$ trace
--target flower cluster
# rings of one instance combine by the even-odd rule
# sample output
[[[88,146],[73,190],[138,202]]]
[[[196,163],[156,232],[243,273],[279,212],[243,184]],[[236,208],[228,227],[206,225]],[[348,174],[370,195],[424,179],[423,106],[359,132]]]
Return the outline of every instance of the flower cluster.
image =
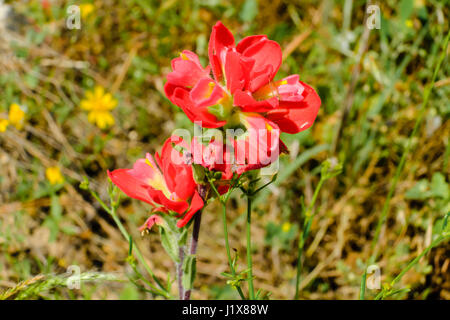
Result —
[[[141,159],[137,160],[132,169],[118,169],[108,173],[111,180],[116,185],[126,194],[131,197],[148,203],[155,207],[154,211],[161,212],[168,212],[168,210],[175,212],[180,219],[178,222],[178,227],[183,227],[192,217],[198,210],[202,208],[204,203],[197,190],[193,175],[193,171],[191,165],[186,163],[183,152],[176,147],[186,147],[185,142],[180,138],[173,136],[166,141],[162,149],[161,154],[156,153],[154,158],[151,154],[147,154],[145,159]]]
[[[172,72],[168,75],[165,90],[167,97],[184,111],[192,122],[200,121],[205,128],[217,128],[225,126],[237,126],[241,124],[247,128],[274,129],[293,134],[305,130],[313,124],[321,104],[319,96],[311,87],[299,80],[299,75],[292,75],[277,81],[272,81],[279,70],[282,60],[282,52],[278,43],[269,39],[264,35],[247,36],[236,45],[233,34],[219,21],[213,28],[209,44],[209,54],[210,66],[203,68],[195,54],[189,51],[183,51],[180,56],[172,61]],[[213,76],[209,75],[211,68]]]
[[[239,176],[251,170],[259,169],[269,165],[278,159],[280,152],[287,152],[287,148],[279,137],[282,132],[293,134],[307,129],[313,124],[321,104],[320,98],[313,88],[299,80],[299,75],[291,75],[279,80],[274,80],[282,62],[282,52],[278,43],[269,39],[264,35],[247,36],[236,45],[233,34],[219,21],[213,28],[209,43],[209,66],[203,67],[196,53],[185,50],[176,58],[172,60],[172,71],[167,76],[167,81],[164,87],[165,94],[171,102],[181,108],[191,121],[208,130],[218,130],[219,135],[195,137],[189,142],[177,136],[172,136],[165,142],[160,156],[157,152],[153,158],[150,154],[135,163],[133,169],[119,169],[108,173],[111,181],[130,197],[152,204],[156,213],[173,213],[179,218],[177,226],[182,227],[186,225],[196,212],[202,209],[207,199],[199,191],[206,183],[194,175],[200,165],[204,172],[220,172],[218,187],[220,193],[229,189],[229,183],[233,176]],[[142,228],[148,228],[162,221],[153,214]],[[227,133],[225,140],[219,133]]]

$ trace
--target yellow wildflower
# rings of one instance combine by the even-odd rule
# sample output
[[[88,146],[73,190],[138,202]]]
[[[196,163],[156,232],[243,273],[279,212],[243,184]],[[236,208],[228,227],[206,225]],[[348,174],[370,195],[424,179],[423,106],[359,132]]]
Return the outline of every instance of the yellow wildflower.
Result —
[[[85,19],[87,17],[94,11],[95,7],[93,4],[89,3],[84,3],[79,6],[80,8],[82,18]]]
[[[287,222],[286,222],[284,223],[283,223],[282,227],[282,231],[286,233],[290,231],[291,227],[291,223]]]
[[[405,21],[405,25],[409,28],[412,28],[413,26],[413,21],[409,19]]]
[[[85,110],[89,111],[88,119],[91,123],[95,123],[99,128],[104,129],[114,124],[115,121],[109,110],[116,108],[117,102],[110,93],[106,93],[103,87],[98,86],[94,88],[94,91],[90,91],[86,92],[86,96],[81,102],[81,108]]]
[[[17,104],[13,103],[10,107],[9,114],[9,122],[10,124],[15,126],[18,130],[22,129],[24,122],[25,115],[25,111]]]
[[[53,185],[57,184],[62,183],[64,182],[64,178],[60,171],[59,167],[48,167],[45,172],[47,180]]]
[[[0,119],[0,132],[5,132],[9,124],[9,121],[6,119]]]

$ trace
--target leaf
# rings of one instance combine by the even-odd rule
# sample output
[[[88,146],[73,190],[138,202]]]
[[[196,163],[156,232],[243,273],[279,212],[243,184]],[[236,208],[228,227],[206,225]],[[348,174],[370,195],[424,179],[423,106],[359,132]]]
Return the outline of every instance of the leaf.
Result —
[[[179,246],[183,246],[186,245],[187,241],[188,233],[188,228],[183,228],[180,235],[179,236],[178,244]]]
[[[52,195],[51,198],[51,209],[50,214],[51,212],[51,217],[57,221],[59,221],[62,217],[62,207],[59,200],[59,197],[55,195]]]
[[[446,214],[443,221],[442,226],[441,232],[444,232],[446,230],[448,223],[448,219],[450,215],[450,212]]]
[[[132,256],[133,246],[133,240],[130,234],[129,239],[129,247],[128,256]]]
[[[171,229],[170,231],[170,227],[163,227],[159,228],[160,232],[162,246],[174,262],[179,262],[179,258],[178,253],[179,249],[177,236]]]
[[[411,291],[411,289],[407,288],[402,288],[404,289],[400,289],[394,290],[389,292],[384,295],[384,298],[392,296],[396,294],[403,293],[407,293]]]
[[[437,172],[433,174],[431,183],[430,187],[432,196],[436,197],[440,197],[446,200],[449,196],[449,187],[445,180],[445,179],[444,175],[439,172]]]
[[[405,193],[405,197],[406,199],[415,200],[425,200],[429,195],[429,188],[428,181],[424,179],[423,179],[418,182],[410,189]]]
[[[170,272],[168,272],[167,275],[167,279],[166,288],[167,292],[171,292],[172,284],[173,282],[170,275]]]
[[[243,6],[239,15],[239,16],[243,22],[250,22],[254,20],[258,13],[258,2],[255,0],[246,0]]]
[[[414,1],[412,0],[403,0],[400,2],[399,9],[400,17],[402,22],[403,22],[409,18],[413,12],[414,6]]]
[[[138,300],[139,298],[139,293],[135,286],[130,284],[124,288],[120,294],[120,300]]]
[[[183,263],[183,277],[182,282],[185,289],[188,290],[192,289],[196,274],[196,256],[194,255],[187,255]]]
[[[204,182],[205,178],[205,168],[202,166],[194,163],[193,165],[192,163],[193,175],[194,179],[196,183],[200,184]]]

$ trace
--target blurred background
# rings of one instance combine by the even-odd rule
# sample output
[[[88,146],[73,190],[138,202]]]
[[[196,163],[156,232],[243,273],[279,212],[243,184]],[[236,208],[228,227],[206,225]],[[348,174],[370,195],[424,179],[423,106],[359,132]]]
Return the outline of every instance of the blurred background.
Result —
[[[220,19],[238,39],[254,34],[264,34],[281,44],[284,62],[276,78],[295,73],[317,90],[322,100],[322,106],[314,126],[301,134],[283,136],[291,154],[282,156],[278,180],[257,198],[252,228],[255,287],[271,293],[270,299],[290,299],[294,296],[298,232],[303,222],[302,203],[309,204],[320,176],[320,163],[333,156],[343,163],[343,172],[325,184],[316,203],[316,214],[306,246],[301,288],[301,299],[357,299],[365,263],[372,253],[370,247],[376,225],[401,156],[419,113],[425,87],[429,83],[449,27],[449,1],[401,0],[372,2],[380,7],[380,29],[369,30],[365,26],[367,1],[347,0],[300,1],[262,0],[229,1],[211,0],[176,1],[132,0],[53,1],[5,1],[0,6],[0,290],[5,298],[82,299],[151,299],[152,295],[128,279],[131,270],[126,261],[129,245],[108,214],[88,192],[78,187],[84,176],[88,177],[94,190],[107,201],[107,170],[128,167],[147,152],[155,153],[175,128],[193,128],[186,116],[165,98],[163,88],[171,60],[185,49],[196,52],[205,66],[207,62],[207,46],[212,26]],[[441,226],[444,215],[449,212],[450,96],[449,64],[446,58],[439,72],[422,122],[391,202],[386,222],[382,227],[376,264],[380,267],[382,283],[388,282],[429,245]],[[220,273],[228,271],[219,207],[216,203],[209,206],[203,216],[199,247],[194,299],[234,299],[239,297]],[[448,241],[431,251],[401,279],[398,287],[412,290],[395,295],[390,299],[450,299],[450,247]],[[157,231],[141,237],[138,228],[148,216],[149,206],[123,196],[118,214],[157,276],[164,282],[174,278],[171,261],[161,246]],[[228,207],[230,243],[238,255],[238,270],[245,270],[245,203],[235,191]],[[83,283],[79,290],[70,290],[57,281],[70,265],[78,265],[82,272],[98,272],[103,278]],[[67,7],[77,4],[81,10],[80,29],[68,27]],[[94,110],[97,99],[111,101],[109,110]],[[380,291],[367,289],[367,297],[372,298]]]

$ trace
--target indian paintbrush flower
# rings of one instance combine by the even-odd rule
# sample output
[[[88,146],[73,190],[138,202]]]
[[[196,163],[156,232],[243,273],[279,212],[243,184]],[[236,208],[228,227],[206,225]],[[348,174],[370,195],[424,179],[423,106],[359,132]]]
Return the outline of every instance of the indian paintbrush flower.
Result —
[[[165,86],[165,92],[170,101],[181,108],[192,122],[201,121],[203,128],[235,127],[243,124],[247,129],[257,125],[256,129],[264,129],[268,126],[289,133],[297,133],[310,127],[316,118],[321,102],[315,90],[305,83],[300,81],[298,75],[292,75],[277,81],[273,80],[282,62],[282,52],[278,43],[269,39],[264,35],[257,35],[246,37],[236,45],[233,34],[219,21],[213,28],[209,43],[209,53],[210,67],[203,68],[195,54],[189,51],[183,51],[180,56],[172,61],[172,72],[168,74]],[[262,121],[250,121],[250,119],[262,119]],[[212,68],[213,76],[209,75]]]
[[[132,169],[118,169],[108,173],[111,181],[130,197],[149,203],[158,211],[166,212],[170,211],[175,212],[178,218],[177,226],[182,227],[187,224],[194,214],[203,207],[204,203],[202,198],[197,190],[197,185],[194,180],[192,167],[186,160],[186,156],[184,150],[188,150],[187,144],[180,138],[175,135],[165,141],[160,156],[157,152],[154,157],[148,153],[144,159],[137,160]]]

